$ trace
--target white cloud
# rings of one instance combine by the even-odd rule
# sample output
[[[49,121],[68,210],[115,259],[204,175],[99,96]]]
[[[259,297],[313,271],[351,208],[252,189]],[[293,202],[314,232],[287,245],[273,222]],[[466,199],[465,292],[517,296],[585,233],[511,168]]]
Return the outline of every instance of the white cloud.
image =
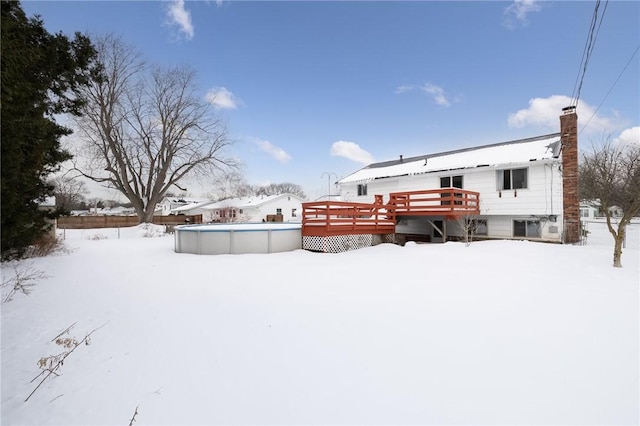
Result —
[[[455,99],[452,101],[442,87],[430,83],[426,83],[422,86],[408,85],[402,85],[397,88],[394,92],[396,94],[401,94],[416,91],[420,91],[433,99],[435,103],[441,106],[451,106],[452,102],[459,102],[459,99]]]
[[[563,95],[554,95],[546,98],[534,98],[529,101],[529,107],[518,111],[508,116],[508,125],[512,128],[522,128],[528,126],[535,126],[540,127],[554,131],[558,131],[559,127],[559,117],[562,112],[562,108],[569,106],[573,99]],[[595,114],[595,108],[583,101],[579,101],[577,106],[578,122],[578,128],[581,133],[584,127],[585,133],[596,134],[609,133],[616,128],[611,119]]]
[[[374,159],[372,155],[363,149],[357,144],[353,142],[343,141],[337,141],[332,144],[330,151],[331,156],[342,157],[346,158],[353,161],[367,165],[374,162]]]
[[[238,105],[242,105],[242,101],[238,98],[230,91],[223,87],[214,87],[207,92],[206,96],[206,100],[210,103],[217,109],[237,109]]]
[[[615,139],[615,143],[626,145],[627,144],[633,144],[640,145],[640,125],[635,127],[626,129],[621,132],[619,136]]]
[[[450,106],[451,104],[450,100],[448,99],[446,94],[443,88],[429,83],[426,83],[421,89],[426,93],[432,97],[435,102],[439,105],[444,106]]]
[[[291,156],[287,152],[280,148],[270,143],[269,141],[257,139],[255,141],[257,145],[260,149],[268,154],[273,158],[279,162],[284,164],[291,160]]]
[[[194,28],[192,23],[190,11],[186,10],[184,0],[172,0],[168,3],[167,14],[168,24],[172,26],[177,26],[180,33],[182,33],[187,40],[191,40],[194,35]]]
[[[408,92],[415,90],[415,86],[411,85],[401,85],[393,92],[396,94],[400,94]]]
[[[536,0],[515,0],[513,3],[504,9],[505,19],[504,17],[503,25],[508,28],[513,29],[519,24],[523,26],[528,25],[527,15],[531,13],[540,11],[542,8],[541,4]]]

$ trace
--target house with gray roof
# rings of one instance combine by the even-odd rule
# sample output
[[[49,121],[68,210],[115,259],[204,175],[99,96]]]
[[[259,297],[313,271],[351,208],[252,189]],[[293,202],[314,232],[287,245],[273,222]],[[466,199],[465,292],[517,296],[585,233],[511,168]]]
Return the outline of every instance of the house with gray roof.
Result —
[[[440,215],[432,208],[428,215],[413,214],[404,216],[400,211],[394,215],[396,236],[406,236],[434,242],[463,237],[470,228],[477,238],[522,239],[541,241],[575,243],[579,241],[579,208],[577,182],[577,116],[573,107],[564,109],[560,119],[560,132],[530,138],[437,153],[373,163],[339,180],[341,201],[357,203],[385,204],[398,194],[427,190],[435,190],[457,188],[478,193],[479,209],[471,216]],[[472,225],[466,228],[461,219]],[[441,201],[444,205],[453,201]],[[462,203],[454,199],[453,204]]]

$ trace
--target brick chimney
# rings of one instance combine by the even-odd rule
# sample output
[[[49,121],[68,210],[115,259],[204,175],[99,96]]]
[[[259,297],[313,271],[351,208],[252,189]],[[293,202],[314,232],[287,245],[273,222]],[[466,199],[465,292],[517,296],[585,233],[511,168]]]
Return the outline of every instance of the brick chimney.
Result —
[[[580,226],[579,205],[578,182],[578,152],[577,121],[576,106],[571,106],[563,108],[563,113],[560,117],[560,125],[562,149],[563,203],[564,233],[564,242],[571,244],[580,242]]]

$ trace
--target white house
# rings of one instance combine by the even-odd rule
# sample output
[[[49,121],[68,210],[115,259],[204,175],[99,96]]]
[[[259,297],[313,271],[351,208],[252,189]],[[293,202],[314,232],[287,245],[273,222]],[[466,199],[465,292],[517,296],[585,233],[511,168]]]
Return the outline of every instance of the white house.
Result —
[[[191,204],[205,202],[210,200],[202,198],[184,197],[164,197],[162,201],[156,205],[156,214],[165,216],[173,213],[171,212],[179,207],[183,207]]]
[[[564,109],[560,119],[561,132],[531,138],[408,158],[404,158],[371,164],[338,181],[341,199],[348,202],[374,203],[376,195],[382,195],[385,203],[391,193],[428,190],[442,188],[460,188],[479,193],[480,214],[463,220],[474,220],[476,237],[507,239],[511,238],[574,243],[579,241],[579,208],[577,182],[577,116],[573,107]],[[462,236],[459,218],[433,215],[426,216],[397,216],[396,234],[422,235],[433,241]]]
[[[270,219],[286,222],[295,222],[300,221],[303,199],[293,194],[279,194],[279,195],[245,197],[224,200],[201,207],[204,222],[257,222],[266,221]]]
[[[581,221],[589,221],[601,216],[601,209],[600,202],[596,200],[594,201],[584,201],[584,200],[580,202],[580,217]]]
[[[186,215],[196,215],[203,214],[203,221],[205,221],[204,216],[209,212],[203,209],[205,207],[216,202],[209,200],[202,200],[200,201],[196,201],[171,209],[170,214],[175,215],[183,214]]]

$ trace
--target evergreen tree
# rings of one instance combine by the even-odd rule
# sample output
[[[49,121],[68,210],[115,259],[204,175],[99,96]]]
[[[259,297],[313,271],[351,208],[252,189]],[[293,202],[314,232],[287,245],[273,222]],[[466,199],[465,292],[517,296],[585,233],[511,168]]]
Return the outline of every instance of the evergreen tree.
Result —
[[[27,18],[19,2],[1,0],[1,99],[0,103],[1,121],[1,250],[3,259],[18,256],[46,230],[46,217],[52,214],[38,210],[38,202],[53,194],[53,187],[46,182],[48,175],[58,170],[60,164],[72,156],[60,146],[60,137],[71,134],[71,130],[57,123],[54,117],[67,113],[78,115],[82,102],[76,95],[78,88],[90,82],[95,51],[88,38],[76,32],[73,41],[61,33],[51,34],[45,30],[43,22],[39,17]]]

